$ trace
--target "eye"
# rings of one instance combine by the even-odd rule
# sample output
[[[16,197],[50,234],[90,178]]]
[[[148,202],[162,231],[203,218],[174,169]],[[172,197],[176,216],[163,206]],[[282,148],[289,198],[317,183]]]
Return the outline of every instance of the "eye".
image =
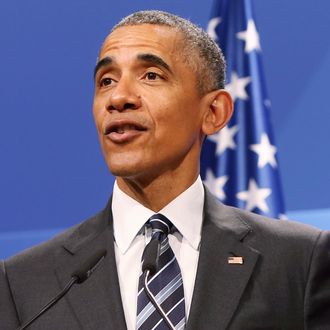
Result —
[[[106,77],[102,79],[101,79],[99,84],[100,84],[101,87],[105,87],[110,85],[114,82],[113,81],[111,78],[107,77]]]
[[[161,79],[161,76],[158,74],[154,72],[148,72],[146,75],[146,79],[151,80]]]

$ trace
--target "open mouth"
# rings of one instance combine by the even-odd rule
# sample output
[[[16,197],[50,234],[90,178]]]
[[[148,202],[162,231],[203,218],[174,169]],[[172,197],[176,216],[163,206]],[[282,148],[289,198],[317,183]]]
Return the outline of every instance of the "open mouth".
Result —
[[[147,131],[147,127],[136,121],[125,119],[116,119],[118,120],[113,120],[105,125],[103,132],[105,136],[112,142],[118,144],[127,143],[134,140],[141,135],[142,132]]]
[[[147,129],[146,128],[139,124],[135,123],[112,123],[106,127],[104,133],[106,135],[108,135],[112,133],[123,134],[127,132],[136,131],[144,131]]]

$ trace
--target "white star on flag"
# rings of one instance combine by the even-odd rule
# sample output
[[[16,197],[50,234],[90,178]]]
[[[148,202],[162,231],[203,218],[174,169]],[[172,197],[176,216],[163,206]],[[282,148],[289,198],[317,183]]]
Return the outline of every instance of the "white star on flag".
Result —
[[[211,169],[208,168],[206,171],[206,176],[204,182],[205,184],[209,189],[218,199],[223,200],[227,197],[226,196],[223,189],[229,177],[225,175],[217,178],[214,175]]]
[[[239,131],[238,125],[235,125],[231,127],[226,126],[220,130],[221,131],[217,133],[210,136],[208,136],[208,139],[217,144],[216,149],[216,155],[221,155],[227,148],[234,149],[236,148],[236,143],[234,142],[234,138],[235,134]]]
[[[270,194],[271,194],[272,190],[268,188],[259,188],[255,180],[250,178],[249,183],[248,190],[237,193],[236,196],[239,199],[247,202],[245,208],[246,210],[251,211],[256,208],[258,208],[262,211],[266,213],[270,210],[265,200]]]
[[[248,94],[247,94],[245,89],[248,83],[250,83],[251,79],[250,77],[245,77],[239,78],[236,72],[232,72],[231,76],[231,80],[229,84],[227,84],[225,88],[230,94],[233,99],[234,103],[237,98],[244,100],[248,99]]]
[[[218,25],[221,21],[221,18],[219,17],[215,17],[211,19],[210,20],[208,24],[207,31],[207,32],[210,37],[214,40],[217,40],[218,38],[216,31],[215,31]]]
[[[262,133],[261,137],[261,141],[260,144],[254,144],[250,145],[250,149],[258,154],[258,166],[259,168],[263,168],[268,162],[274,169],[277,165],[276,161],[275,156],[277,149],[274,145],[271,145],[267,134],[263,133]]]
[[[252,52],[254,50],[259,50],[261,49],[260,45],[259,34],[256,28],[254,21],[250,19],[249,18],[247,26],[247,30],[239,32],[236,34],[238,38],[245,41],[245,52],[248,53]]]

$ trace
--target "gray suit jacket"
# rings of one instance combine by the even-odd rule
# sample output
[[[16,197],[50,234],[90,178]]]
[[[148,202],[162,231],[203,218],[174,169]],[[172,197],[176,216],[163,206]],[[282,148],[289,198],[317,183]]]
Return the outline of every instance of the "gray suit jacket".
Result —
[[[330,329],[330,234],[301,224],[272,220],[220,204],[206,191],[204,219],[198,269],[187,329],[196,330],[229,329],[233,330],[280,329],[300,330],[304,329],[323,330]],[[110,330],[122,330],[126,329],[115,262],[111,206],[111,201],[102,212],[47,242],[24,252],[0,264],[0,330],[14,330],[20,322],[24,322],[41,309],[43,305],[59,292],[70,278],[71,274],[85,262],[97,249],[107,249],[107,256],[89,279],[80,285],[75,285],[65,298],[39,318],[29,329],[42,330],[73,330],[77,329]],[[241,256],[244,261],[243,265],[229,264],[227,258],[232,256]]]

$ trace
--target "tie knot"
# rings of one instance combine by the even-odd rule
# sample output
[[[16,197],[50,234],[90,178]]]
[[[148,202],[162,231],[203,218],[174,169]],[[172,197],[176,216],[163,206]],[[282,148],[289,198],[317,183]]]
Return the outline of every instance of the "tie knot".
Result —
[[[160,214],[154,214],[149,218],[149,222],[152,228],[152,232],[153,234],[157,232],[163,233],[167,236],[171,230],[172,226],[173,226],[170,220],[165,217],[164,215]]]

